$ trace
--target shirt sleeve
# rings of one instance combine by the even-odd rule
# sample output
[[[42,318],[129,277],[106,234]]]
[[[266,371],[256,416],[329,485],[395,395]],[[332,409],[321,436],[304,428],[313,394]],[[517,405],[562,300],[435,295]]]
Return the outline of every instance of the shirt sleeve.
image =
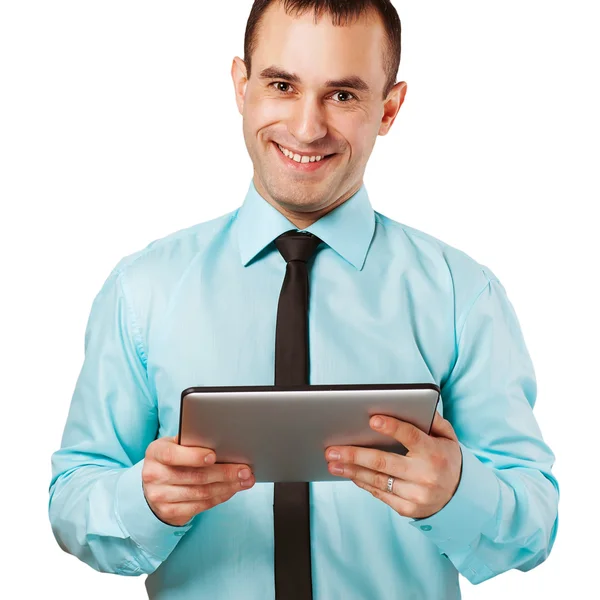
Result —
[[[457,336],[457,358],[450,374],[441,387],[444,417],[451,422],[459,439],[463,460],[459,485],[451,500],[430,518],[409,520],[410,524],[423,532],[471,583],[476,584],[513,568],[526,572],[546,560],[554,543],[558,525],[559,486],[551,471],[555,457],[543,439],[533,413],[537,389],[534,371],[515,312],[501,283],[495,278],[488,278],[487,284],[474,301]]]
[[[85,334],[85,356],[72,398],[60,448],[52,456],[52,476],[49,492],[48,512],[54,536],[61,548],[99,571],[127,575],[136,575],[153,572],[168,556],[186,531],[191,527],[191,522],[182,527],[173,527],[158,519],[147,504],[142,488],[141,471],[147,446],[156,439],[158,428],[157,406],[148,384],[144,346],[132,309],[126,298],[122,271],[117,266],[105,282],[93,303]]]

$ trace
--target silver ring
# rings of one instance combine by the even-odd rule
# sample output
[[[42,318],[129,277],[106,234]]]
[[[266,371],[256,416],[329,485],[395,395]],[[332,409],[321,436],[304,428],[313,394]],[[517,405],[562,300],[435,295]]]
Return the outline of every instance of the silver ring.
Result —
[[[392,493],[393,486],[395,479],[395,478],[390,476],[388,479],[387,486],[387,491],[388,493]]]

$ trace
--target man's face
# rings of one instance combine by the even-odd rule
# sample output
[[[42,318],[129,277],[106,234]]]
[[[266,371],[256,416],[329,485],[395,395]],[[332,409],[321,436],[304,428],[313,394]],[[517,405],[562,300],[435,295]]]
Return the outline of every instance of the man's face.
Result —
[[[406,83],[396,84],[385,103],[382,97],[386,76],[383,65],[385,30],[377,15],[372,14],[350,25],[334,26],[330,15],[324,14],[315,26],[313,11],[296,18],[286,14],[281,3],[275,2],[265,13],[259,27],[257,47],[252,57],[251,79],[247,80],[244,62],[236,57],[232,69],[238,107],[243,116],[243,127],[245,142],[254,166],[254,182],[259,192],[285,214],[308,217],[310,213],[326,213],[360,189],[365,168],[377,136],[387,133],[403,101]],[[328,156],[320,162],[297,162],[283,154],[278,145],[299,154]],[[359,78],[369,89],[358,89],[350,85],[326,84],[351,77]],[[298,76],[298,81],[264,71],[269,68]]]

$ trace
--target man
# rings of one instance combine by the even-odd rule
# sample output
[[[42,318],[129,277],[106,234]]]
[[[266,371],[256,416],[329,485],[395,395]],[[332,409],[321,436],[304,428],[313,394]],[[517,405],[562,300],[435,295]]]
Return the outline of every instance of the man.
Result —
[[[405,98],[406,83],[395,83],[400,55],[400,20],[388,0],[337,2],[256,0],[248,20],[244,60],[233,59],[232,78],[254,175],[241,208],[167,237],[118,262],[94,301],[86,333],[86,356],[73,397],[60,450],[53,455],[49,515],[59,545],[97,570],[127,575],[145,574],[149,597],[163,599],[226,598],[262,600],[275,597],[273,484],[256,484],[246,465],[222,465],[211,450],[176,445],[181,390],[198,385],[272,385],[277,304],[287,266],[279,243],[286,232],[307,231],[320,244],[306,264],[310,275],[309,327],[310,384],[428,382],[441,386],[440,410],[428,436],[408,424],[386,417],[379,430],[408,446],[407,456],[351,447],[327,448],[325,458],[340,481],[310,483],[310,541],[312,553],[312,592],[317,599],[460,599],[458,572],[476,584],[512,568],[528,571],[547,558],[557,533],[558,484],[550,471],[555,457],[544,442],[532,412],[536,394],[535,374],[512,306],[495,274],[458,250],[372,210],[362,178],[377,136],[387,134]]]

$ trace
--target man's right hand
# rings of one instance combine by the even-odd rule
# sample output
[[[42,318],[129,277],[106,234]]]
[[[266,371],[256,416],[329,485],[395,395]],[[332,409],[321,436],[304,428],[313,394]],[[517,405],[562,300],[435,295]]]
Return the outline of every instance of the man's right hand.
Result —
[[[253,487],[255,480],[248,465],[238,464],[215,464],[216,458],[214,451],[206,448],[180,446],[174,437],[158,438],[147,447],[142,473],[142,485],[146,500],[154,514],[162,521],[173,526],[182,526],[196,515],[228,500],[238,492]]]

